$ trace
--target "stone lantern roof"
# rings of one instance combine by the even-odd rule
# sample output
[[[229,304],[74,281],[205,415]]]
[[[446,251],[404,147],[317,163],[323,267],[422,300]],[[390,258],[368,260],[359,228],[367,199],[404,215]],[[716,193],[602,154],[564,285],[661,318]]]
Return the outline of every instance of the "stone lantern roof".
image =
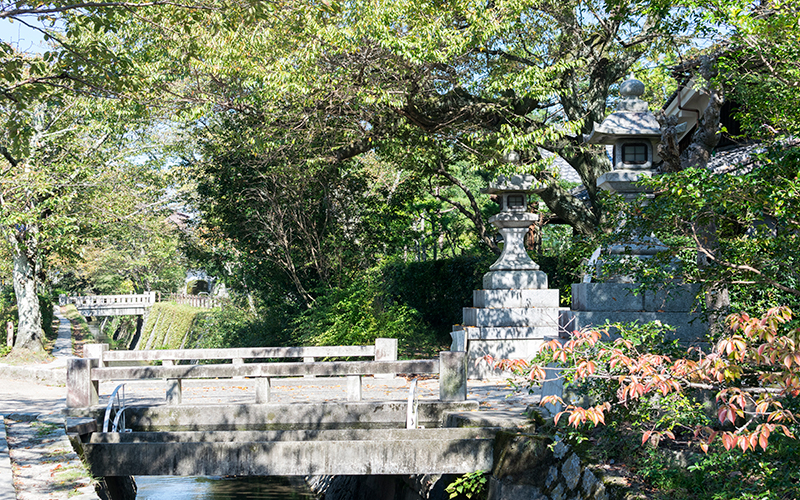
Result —
[[[537,181],[533,175],[514,175],[508,178],[500,174],[495,182],[491,182],[487,188],[481,189],[481,192],[485,194],[502,194],[512,192],[529,194],[541,192],[544,188],[539,181]]]
[[[622,83],[620,87],[621,98],[617,105],[617,110],[610,115],[600,124],[594,123],[593,131],[586,139],[586,143],[612,145],[621,138],[659,139],[661,135],[660,126],[654,115],[648,109],[648,103],[640,98],[645,88],[642,82],[632,78]]]

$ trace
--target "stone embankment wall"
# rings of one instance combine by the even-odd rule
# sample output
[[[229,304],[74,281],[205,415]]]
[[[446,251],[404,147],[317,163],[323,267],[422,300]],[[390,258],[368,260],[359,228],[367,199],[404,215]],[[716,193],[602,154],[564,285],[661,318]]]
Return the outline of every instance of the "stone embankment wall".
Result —
[[[568,446],[560,440],[543,435],[502,433],[497,436],[494,467],[489,482],[489,500],[612,500],[620,496],[600,477]]]
[[[617,483],[613,477],[606,478],[562,441],[548,436],[505,432],[498,435],[495,447],[495,462],[488,484],[488,500],[613,500],[625,498],[626,489]],[[414,476],[321,476],[307,477],[306,481],[314,493],[324,500],[449,500],[449,495],[444,489],[457,477],[450,475],[418,475]]]

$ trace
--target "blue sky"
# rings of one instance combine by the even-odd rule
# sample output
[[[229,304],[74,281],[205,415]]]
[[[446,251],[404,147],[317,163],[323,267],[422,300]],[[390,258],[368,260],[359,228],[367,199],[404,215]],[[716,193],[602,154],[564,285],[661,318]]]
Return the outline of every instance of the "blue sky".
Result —
[[[45,47],[41,34],[37,31],[31,29],[19,22],[12,22],[6,19],[0,19],[0,40],[14,44],[21,51],[41,52]]]

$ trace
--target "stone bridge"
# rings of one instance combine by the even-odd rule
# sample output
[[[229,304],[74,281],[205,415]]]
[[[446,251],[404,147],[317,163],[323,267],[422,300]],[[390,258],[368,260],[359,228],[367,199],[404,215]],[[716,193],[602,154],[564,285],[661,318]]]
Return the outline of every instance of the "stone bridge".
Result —
[[[157,292],[148,292],[143,294],[107,295],[73,296],[59,295],[59,305],[74,304],[79,312],[84,316],[96,317],[130,315],[144,315],[152,305],[157,302]]]
[[[68,360],[68,393],[69,433],[80,439],[83,455],[93,475],[101,477],[145,475],[367,475],[457,474],[492,469],[495,428],[456,428],[452,415],[478,411],[479,401],[466,399],[466,352],[441,352],[438,359],[396,360],[396,339],[377,339],[375,346],[358,346],[151,351],[109,351],[106,345],[85,345],[85,357]],[[362,378],[379,384],[396,379],[398,373],[438,378],[438,400],[418,400],[412,389],[406,401],[365,401],[362,397]],[[251,384],[255,390],[251,402],[242,404],[184,404],[181,394],[184,383],[206,383],[228,378],[234,384]],[[99,383],[147,381],[164,384],[162,405],[129,405],[113,400],[99,407]],[[347,387],[347,400],[280,404],[270,397],[271,388],[290,377],[299,393],[308,384],[335,380]],[[114,422],[124,423],[124,432],[114,432]],[[353,361],[351,357],[367,357],[371,360]],[[294,361],[265,361],[288,357]],[[326,361],[347,356],[348,361]]]

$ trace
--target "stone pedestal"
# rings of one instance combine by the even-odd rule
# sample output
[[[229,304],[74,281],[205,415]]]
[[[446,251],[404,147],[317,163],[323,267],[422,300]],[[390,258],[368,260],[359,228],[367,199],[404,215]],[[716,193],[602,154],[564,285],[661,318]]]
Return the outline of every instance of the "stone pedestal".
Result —
[[[656,291],[644,291],[635,296],[634,291],[639,285],[630,283],[581,283],[572,285],[572,310],[563,311],[559,320],[562,328],[572,331],[588,327],[598,327],[608,322],[630,323],[635,321],[641,324],[656,321],[673,326],[676,330],[671,338],[676,338],[687,345],[704,340],[707,330],[707,326],[702,317],[697,297],[700,285],[679,285]]]
[[[450,350],[462,350],[467,352],[468,377],[472,379],[503,378],[508,374],[494,368],[482,358],[488,354],[497,359],[529,359],[535,356],[543,343],[558,337],[559,306],[559,293],[557,289],[546,289],[547,282],[544,273],[534,271],[545,277],[530,281],[543,285],[542,288],[517,289],[505,288],[486,289],[473,291],[473,307],[463,308],[463,324],[455,326],[451,335],[454,340]]]

